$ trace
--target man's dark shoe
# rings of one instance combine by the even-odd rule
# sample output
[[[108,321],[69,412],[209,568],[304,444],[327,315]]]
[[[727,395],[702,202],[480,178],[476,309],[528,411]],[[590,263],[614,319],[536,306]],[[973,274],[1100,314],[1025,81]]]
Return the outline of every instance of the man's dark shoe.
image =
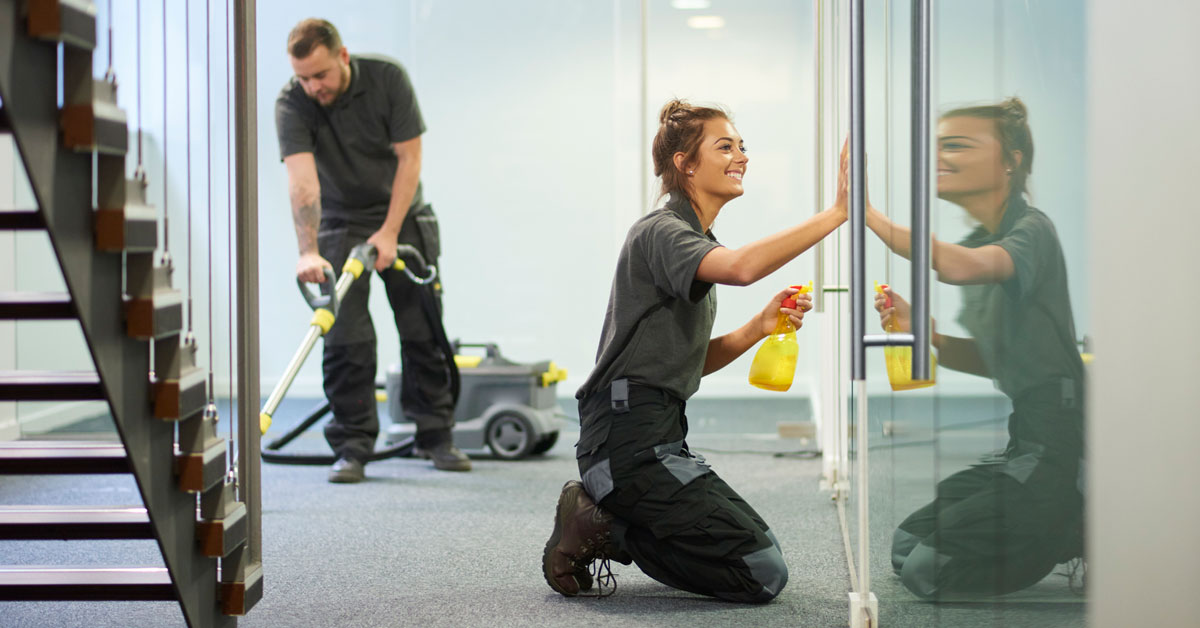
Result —
[[[328,477],[328,481],[332,483],[355,483],[363,481],[365,475],[363,463],[353,459],[347,458],[339,458],[331,468]]]
[[[592,578],[587,569],[595,559],[606,559],[615,552],[611,542],[611,529],[612,515],[599,508],[586,492],[580,481],[572,480],[564,485],[557,504],[554,529],[546,544],[543,556],[543,575],[550,587],[564,596],[574,596],[591,588]]]
[[[439,470],[452,471],[470,471],[472,467],[470,459],[450,442],[445,442],[426,449],[417,447],[414,453],[419,456],[432,460],[434,467]]]

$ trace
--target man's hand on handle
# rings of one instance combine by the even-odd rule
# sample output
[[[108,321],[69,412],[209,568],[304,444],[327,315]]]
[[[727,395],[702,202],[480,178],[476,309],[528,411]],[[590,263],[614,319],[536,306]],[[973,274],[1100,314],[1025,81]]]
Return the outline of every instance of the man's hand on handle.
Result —
[[[375,264],[375,270],[380,272],[392,266],[395,261],[397,255],[398,233],[389,231],[385,229],[381,229],[368,238],[367,242],[375,247],[377,254]]]
[[[317,253],[307,253],[301,255],[297,261],[296,270],[296,276],[301,281],[309,283],[321,283],[325,281],[325,275],[323,269],[328,268],[332,270],[332,265],[325,259]]]

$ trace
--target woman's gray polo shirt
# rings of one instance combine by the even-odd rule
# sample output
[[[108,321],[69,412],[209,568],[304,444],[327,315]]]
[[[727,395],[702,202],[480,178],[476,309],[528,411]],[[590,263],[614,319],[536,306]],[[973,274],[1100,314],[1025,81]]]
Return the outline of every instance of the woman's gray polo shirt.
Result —
[[[661,388],[680,399],[687,399],[698,389],[716,312],[716,296],[711,283],[698,281],[695,277],[701,259],[719,244],[711,232],[704,233],[698,217],[686,197],[673,195],[664,207],[647,214],[631,227],[618,258],[594,369],[576,396],[581,399],[591,393],[606,388],[616,379],[625,378],[631,382]]]

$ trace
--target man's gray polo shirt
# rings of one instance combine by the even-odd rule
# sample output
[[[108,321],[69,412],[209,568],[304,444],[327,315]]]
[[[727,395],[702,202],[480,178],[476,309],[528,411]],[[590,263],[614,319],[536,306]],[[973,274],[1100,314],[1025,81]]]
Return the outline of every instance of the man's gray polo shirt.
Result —
[[[378,226],[386,216],[398,161],[392,144],[410,140],[423,134],[425,127],[413,89],[404,69],[396,62],[381,56],[353,55],[351,59],[351,81],[346,91],[327,108],[306,95],[298,80],[292,76],[276,100],[276,122],[281,158],[304,152],[314,153],[321,191],[322,215],[342,217],[355,223]],[[423,202],[420,184],[409,208],[418,208]]]
[[[696,280],[695,275],[702,258],[719,244],[710,232],[704,234],[698,217],[686,197],[674,194],[665,206],[644,216],[631,227],[619,256],[594,369],[577,394],[578,398],[608,387],[614,379],[625,378],[632,382],[664,389],[679,399],[687,399],[698,389],[716,311],[716,296],[711,283]]]

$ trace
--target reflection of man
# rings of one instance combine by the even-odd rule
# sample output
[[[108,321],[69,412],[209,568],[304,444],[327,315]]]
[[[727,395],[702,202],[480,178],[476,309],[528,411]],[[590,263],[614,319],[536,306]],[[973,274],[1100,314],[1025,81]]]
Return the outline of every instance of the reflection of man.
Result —
[[[366,240],[379,252],[375,267],[384,282],[402,344],[402,404],[406,417],[417,425],[417,446],[439,470],[470,470],[470,461],[453,446],[451,434],[454,404],[450,383],[450,356],[441,349],[440,304],[422,311],[420,289],[401,272],[391,268],[400,242],[419,248],[429,263],[435,263],[439,252],[437,221],[430,206],[423,203],[419,179],[421,164],[421,135],[425,129],[414,91],[402,66],[388,59],[348,54],[335,27],[325,20],[305,19],[289,33],[288,50],[294,73],[276,100],[276,122],[282,157],[288,172],[290,197],[300,253],[295,274],[305,282],[321,282],[326,268],[341,268],[352,247]],[[379,430],[374,384],[377,368],[374,328],[367,308],[370,283],[369,279],[355,282],[341,303],[336,323],[324,337],[324,390],[332,406],[333,418],[324,431],[338,459],[329,474],[329,482],[360,482]]]

